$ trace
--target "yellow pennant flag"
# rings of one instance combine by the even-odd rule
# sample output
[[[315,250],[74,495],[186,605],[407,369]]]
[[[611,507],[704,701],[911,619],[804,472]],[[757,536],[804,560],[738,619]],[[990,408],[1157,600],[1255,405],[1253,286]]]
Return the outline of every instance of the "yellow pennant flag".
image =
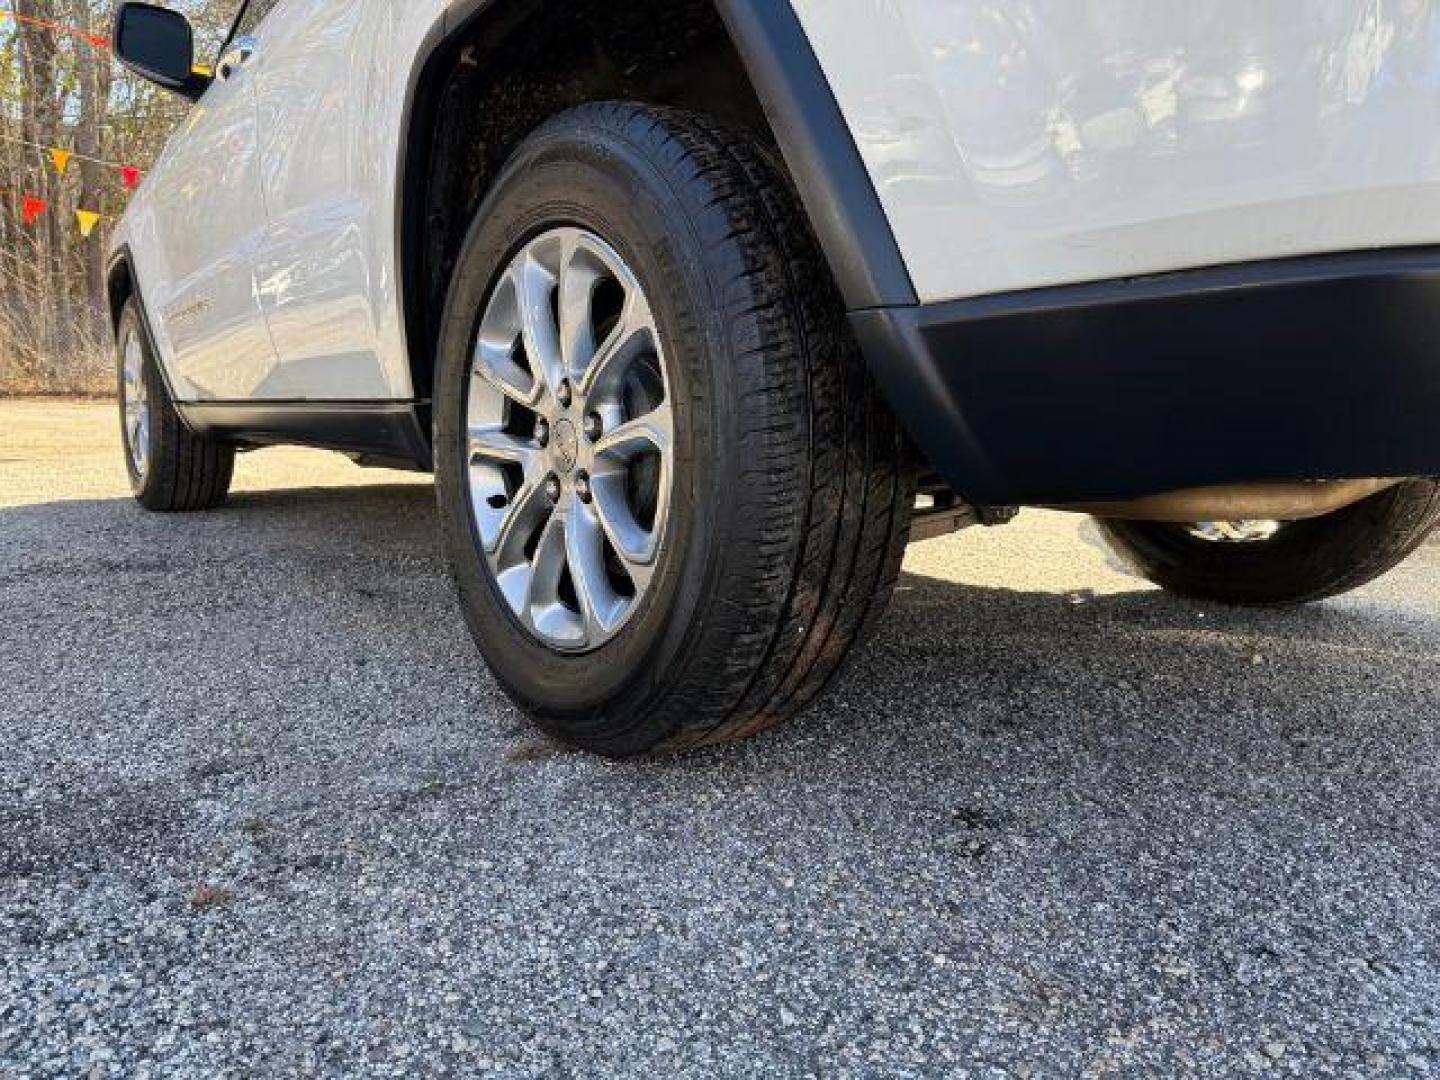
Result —
[[[49,150],[49,155],[57,171],[61,176],[65,175],[73,156],[71,151],[58,148],[53,148]]]
[[[76,211],[76,215],[82,236],[86,238],[90,236],[101,219],[101,215],[92,211],[80,209]]]

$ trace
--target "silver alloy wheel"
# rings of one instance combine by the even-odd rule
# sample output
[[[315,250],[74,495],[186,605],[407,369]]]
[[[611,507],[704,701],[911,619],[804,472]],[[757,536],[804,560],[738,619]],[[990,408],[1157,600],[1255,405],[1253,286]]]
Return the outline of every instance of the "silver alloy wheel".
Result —
[[[1252,543],[1270,540],[1282,528],[1282,522],[1271,520],[1258,520],[1199,522],[1187,527],[1187,531],[1198,539],[1218,543]]]
[[[126,340],[123,353],[122,386],[124,417],[124,432],[127,452],[136,475],[143,479],[147,471],[150,457],[151,425],[147,386],[144,375],[144,355],[138,334],[132,331]]]
[[[578,228],[557,228],[530,241],[510,263],[489,296],[476,341],[467,391],[468,474],[473,518],[487,564],[512,611],[531,634],[545,645],[566,652],[588,652],[610,641],[637,610],[650,587],[663,550],[674,471],[672,402],[663,348],[650,305],[632,271],[602,238]]]

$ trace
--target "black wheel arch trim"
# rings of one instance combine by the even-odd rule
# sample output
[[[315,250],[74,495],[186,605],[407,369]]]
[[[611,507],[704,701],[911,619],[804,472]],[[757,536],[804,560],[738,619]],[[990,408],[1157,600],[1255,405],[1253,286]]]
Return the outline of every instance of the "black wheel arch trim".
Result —
[[[844,301],[850,310],[917,304],[918,298],[891,227],[852,134],[807,36],[789,0],[714,0],[751,79]]]
[[[130,288],[128,299],[134,300],[143,332],[154,358],[154,366],[171,401],[175,401],[177,396],[168,371],[160,356],[156,335],[141,288],[135,259],[131,250],[127,244],[122,244],[111,253],[105,266],[106,295],[112,329],[117,333],[124,304],[117,304],[112,284],[116,270],[123,265],[128,277]]]
[[[748,73],[841,293],[850,310],[917,304],[917,295],[886,215],[826,77],[789,0],[713,0]],[[430,150],[428,139],[414,136],[433,127],[437,102],[431,75],[449,59],[447,48],[471,22],[493,7],[497,0],[457,0],[428,33],[410,74],[399,148],[397,192],[402,202],[396,217],[396,249],[400,259],[407,346],[431,362],[411,367],[433,373],[434,330],[426,328],[426,288],[418,242],[425,229],[422,191]],[[429,398],[431,387],[415,386],[416,397]]]

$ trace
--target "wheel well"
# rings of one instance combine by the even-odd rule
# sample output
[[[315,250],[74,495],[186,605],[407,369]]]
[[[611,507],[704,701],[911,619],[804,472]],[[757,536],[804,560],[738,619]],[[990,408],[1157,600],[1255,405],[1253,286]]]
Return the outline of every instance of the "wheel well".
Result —
[[[107,274],[107,299],[112,328],[118,326],[120,316],[125,304],[135,293],[134,281],[128,259],[122,256],[113,263]]]
[[[703,112],[773,142],[764,111],[712,0],[574,0],[560,5],[537,0],[495,0],[444,40],[427,59],[414,92],[402,182],[401,253],[411,371],[416,397],[429,398],[433,381],[433,359],[446,290],[466,233],[498,170],[527,135],[553,114],[590,101],[626,100],[683,107]]]

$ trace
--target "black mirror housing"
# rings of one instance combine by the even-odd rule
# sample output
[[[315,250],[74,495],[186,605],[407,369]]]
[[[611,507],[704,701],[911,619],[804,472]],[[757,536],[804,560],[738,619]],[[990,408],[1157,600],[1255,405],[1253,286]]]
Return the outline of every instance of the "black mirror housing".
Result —
[[[187,18],[181,13],[150,3],[128,0],[119,7],[115,19],[113,37],[114,53],[124,66],[152,83],[192,100],[198,100],[211,80],[194,71],[194,46],[193,31]]]

